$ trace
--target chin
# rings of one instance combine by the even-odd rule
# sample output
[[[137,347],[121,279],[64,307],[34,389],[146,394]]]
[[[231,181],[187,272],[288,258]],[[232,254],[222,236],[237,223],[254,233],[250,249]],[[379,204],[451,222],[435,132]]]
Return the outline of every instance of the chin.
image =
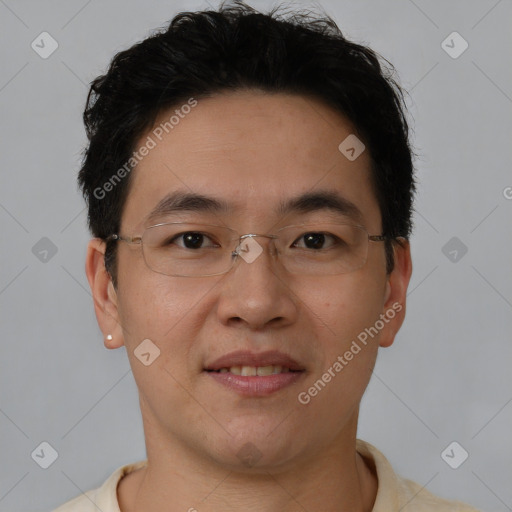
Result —
[[[257,428],[248,421],[238,421],[237,426],[230,424],[228,431],[232,434],[231,436],[224,431],[220,435],[225,434],[223,439],[219,439],[215,442],[216,452],[213,456],[219,463],[234,471],[251,472],[263,472],[274,471],[278,468],[292,462],[298,455],[298,444],[282,424],[280,426],[278,421],[267,421]]]

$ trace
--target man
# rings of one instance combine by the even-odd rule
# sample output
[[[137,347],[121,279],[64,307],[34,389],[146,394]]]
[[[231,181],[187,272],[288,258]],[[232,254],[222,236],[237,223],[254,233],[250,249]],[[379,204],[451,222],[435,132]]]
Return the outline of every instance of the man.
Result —
[[[359,405],[370,378],[379,347],[390,346],[405,317],[406,293],[412,270],[409,242],[414,183],[412,159],[400,90],[373,51],[344,39],[332,20],[296,15],[287,19],[259,13],[239,2],[214,11],[179,14],[166,29],[116,56],[107,73],[93,82],[84,115],[89,141],[79,180],[89,207],[89,222],[94,238],[88,246],[86,270],[106,348],[125,346],[139,391],[148,459],[117,469],[101,487],[62,506],[57,511],[148,512],[255,510],[268,512],[323,511],[471,511],[469,506],[435,497],[416,483],[398,477],[380,451],[356,438]]]

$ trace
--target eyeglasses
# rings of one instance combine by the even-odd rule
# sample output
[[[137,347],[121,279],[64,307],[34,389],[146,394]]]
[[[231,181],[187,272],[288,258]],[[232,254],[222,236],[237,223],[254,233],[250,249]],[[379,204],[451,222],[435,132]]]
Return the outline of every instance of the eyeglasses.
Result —
[[[290,225],[277,230],[275,234],[248,234],[240,235],[234,230],[224,226],[204,224],[170,222],[154,225],[146,228],[140,237],[123,237],[118,234],[111,234],[105,241],[122,241],[132,244],[141,244],[144,261],[149,268],[155,272],[169,276],[184,277],[202,277],[226,274],[240,257],[250,264],[262,254],[264,248],[254,239],[258,237],[270,238],[269,251],[289,273],[307,275],[335,275],[349,273],[361,268],[366,262],[369,241],[381,242],[387,240],[385,235],[370,235],[363,226],[344,223],[323,223]]]

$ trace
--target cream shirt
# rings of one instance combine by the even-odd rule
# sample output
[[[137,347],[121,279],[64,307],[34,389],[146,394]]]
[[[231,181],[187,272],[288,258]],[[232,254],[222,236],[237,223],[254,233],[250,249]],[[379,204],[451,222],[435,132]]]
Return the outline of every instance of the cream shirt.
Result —
[[[356,450],[365,458],[375,465],[378,482],[378,491],[372,512],[478,512],[478,510],[458,501],[445,500],[432,494],[416,483],[396,475],[388,461],[383,454],[370,444],[361,440],[357,440]],[[147,460],[123,466],[114,471],[101,487],[87,492],[57,508],[52,512],[120,512],[117,496],[117,486],[122,477],[131,472],[146,465]]]

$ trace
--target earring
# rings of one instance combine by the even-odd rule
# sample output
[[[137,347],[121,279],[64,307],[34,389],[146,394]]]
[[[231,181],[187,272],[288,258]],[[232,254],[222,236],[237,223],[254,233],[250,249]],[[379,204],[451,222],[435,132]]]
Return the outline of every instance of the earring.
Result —
[[[113,338],[111,334],[109,334],[106,336],[106,340],[111,341]]]

